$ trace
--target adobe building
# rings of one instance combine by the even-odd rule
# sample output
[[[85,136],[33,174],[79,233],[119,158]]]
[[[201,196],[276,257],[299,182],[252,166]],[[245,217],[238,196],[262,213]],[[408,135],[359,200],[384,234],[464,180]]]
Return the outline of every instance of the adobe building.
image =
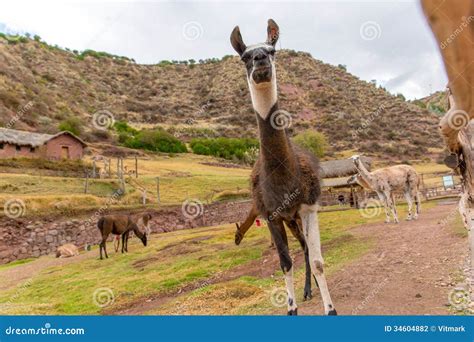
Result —
[[[53,135],[36,133],[3,128],[0,128],[0,158],[25,157],[50,159],[54,160],[69,159],[80,159],[84,156],[84,151],[87,146],[85,142],[70,132],[64,131]]]

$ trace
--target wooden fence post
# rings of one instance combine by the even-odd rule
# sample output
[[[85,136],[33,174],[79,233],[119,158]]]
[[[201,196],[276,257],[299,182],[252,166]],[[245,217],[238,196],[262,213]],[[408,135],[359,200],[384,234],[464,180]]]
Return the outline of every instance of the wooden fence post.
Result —
[[[161,201],[160,196],[160,182],[159,177],[156,177],[156,181],[157,197],[157,202],[159,205]]]
[[[89,177],[87,169],[86,171],[86,175],[84,187],[84,193],[87,194],[88,192],[88,185]]]
[[[136,155],[135,157],[135,173],[137,179],[138,177],[138,160]]]

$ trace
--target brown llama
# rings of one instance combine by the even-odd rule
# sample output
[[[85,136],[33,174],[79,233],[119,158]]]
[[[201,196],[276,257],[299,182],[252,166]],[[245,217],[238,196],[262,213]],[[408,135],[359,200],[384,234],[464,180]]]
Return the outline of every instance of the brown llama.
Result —
[[[138,220],[129,215],[107,215],[100,218],[97,224],[101,233],[102,239],[100,243],[100,259],[103,259],[102,251],[103,249],[107,259],[108,255],[106,249],[106,243],[107,239],[110,234],[118,235],[122,236],[122,253],[128,252],[128,236],[132,230],[141,241],[145,247],[147,244],[147,234],[140,231],[137,224]],[[152,216],[147,213],[141,217],[147,222]]]
[[[322,255],[317,212],[317,201],[321,193],[318,161],[315,156],[304,150],[292,145],[286,130],[280,123],[290,119],[288,113],[279,109],[278,105],[275,60],[275,47],[279,34],[278,25],[270,18],[267,29],[267,39],[265,43],[249,46],[244,43],[238,26],[234,28],[230,38],[233,48],[237,51],[246,67],[248,83],[253,107],[256,112],[259,131],[260,153],[252,172],[252,194],[258,211],[267,222],[279,255],[281,269],[284,274],[288,297],[288,315],[298,315],[293,280],[293,266],[289,251],[287,236],[284,224],[293,232],[302,236],[307,247],[311,271],[319,286],[324,306],[324,313],[335,316],[336,312],[332,302],[323,269],[324,264]]]

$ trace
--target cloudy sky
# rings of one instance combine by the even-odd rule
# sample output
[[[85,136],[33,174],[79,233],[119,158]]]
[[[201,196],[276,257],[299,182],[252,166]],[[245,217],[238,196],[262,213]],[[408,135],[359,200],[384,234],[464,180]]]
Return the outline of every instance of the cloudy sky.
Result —
[[[139,63],[155,63],[162,60],[221,57],[227,54],[235,54],[229,43],[229,35],[235,25],[239,25],[245,42],[249,44],[263,41],[266,34],[266,20],[271,17],[279,24],[281,32],[279,47],[310,52],[313,57],[334,65],[345,64],[349,72],[367,81],[375,80],[393,93],[401,93],[411,99],[425,96],[436,90],[443,89],[447,81],[436,44],[422,15],[421,9],[417,1],[304,1],[297,2],[247,1],[136,1],[36,1],[7,0],[2,2],[0,14],[0,31],[12,31],[27,32],[40,35],[48,43],[79,50],[91,49],[104,51],[133,58]]]

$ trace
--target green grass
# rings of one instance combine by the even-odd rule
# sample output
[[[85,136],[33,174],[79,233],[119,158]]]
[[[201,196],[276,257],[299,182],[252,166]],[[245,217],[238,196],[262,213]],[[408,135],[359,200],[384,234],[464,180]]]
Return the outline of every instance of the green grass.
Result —
[[[128,303],[152,296],[173,294],[184,287],[202,282],[256,260],[260,260],[268,247],[270,239],[268,229],[252,227],[239,247],[233,244],[235,226],[231,225],[217,227],[178,231],[153,236],[149,245],[145,248],[134,239],[130,244],[129,253],[124,255],[114,253],[109,242],[109,259],[99,260],[97,247],[90,252],[90,257],[79,260],[70,259],[70,264],[43,269],[28,281],[28,286],[18,285],[0,293],[0,313],[11,314],[100,314],[103,310],[93,302],[93,292],[100,288],[111,288],[115,297],[114,306],[127,307]],[[175,299],[181,303],[188,303],[181,313],[213,313],[200,308],[198,304],[202,300],[208,301],[208,308],[216,313],[243,314],[271,313],[275,308],[269,302],[268,289],[284,286],[281,273],[277,268],[275,277],[264,278],[245,276],[234,280],[200,287]],[[383,220],[382,216],[369,219],[363,218],[356,209],[339,212],[320,213],[320,222],[325,259],[328,274],[335,272],[345,264],[354,260],[370,250],[373,243],[369,240],[360,240],[351,233],[351,229],[362,224]],[[173,301],[153,309],[152,313],[172,313],[179,306]],[[298,290],[303,287],[304,271],[302,267],[294,272]],[[16,267],[21,273],[21,264],[0,268],[0,276]],[[297,241],[290,237],[291,250],[300,250]],[[43,257],[30,263],[41,263],[50,257]],[[15,304],[2,308],[1,303]]]

